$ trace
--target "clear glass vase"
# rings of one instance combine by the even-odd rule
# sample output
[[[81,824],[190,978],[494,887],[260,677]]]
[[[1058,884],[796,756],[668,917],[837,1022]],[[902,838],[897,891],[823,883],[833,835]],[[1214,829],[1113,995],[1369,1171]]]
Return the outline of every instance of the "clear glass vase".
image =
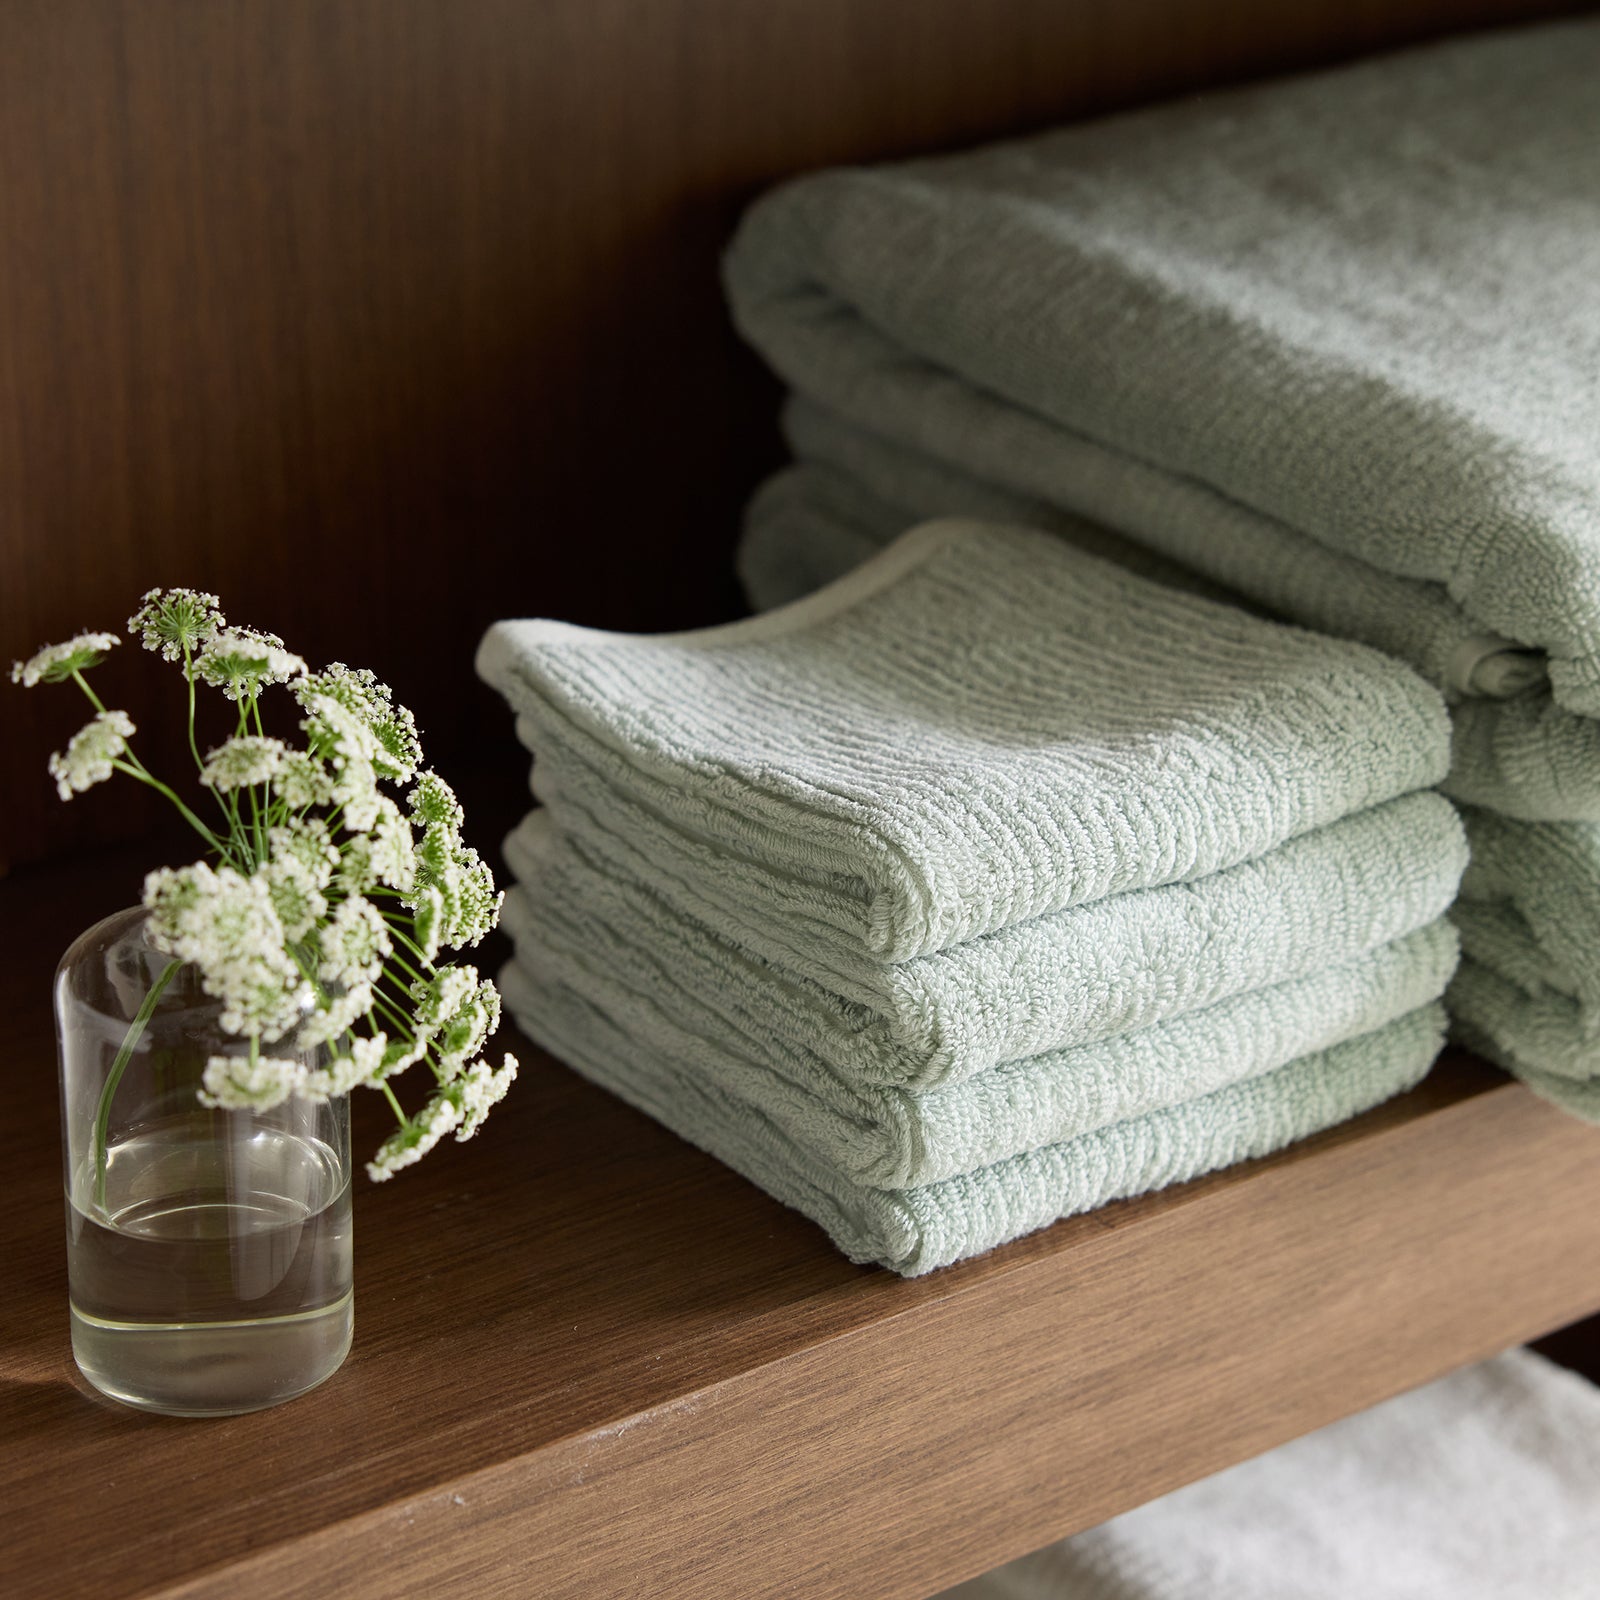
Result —
[[[55,998],[60,1059],[72,1344],[77,1365],[94,1388],[134,1407],[181,1416],[227,1415],[258,1409],[298,1397],[337,1370],[349,1348],[353,1328],[350,1134],[346,1098],[319,1103],[296,1097],[266,1112],[207,1109],[196,1096],[208,1057],[246,1052],[248,1043],[220,1028],[220,1002],[203,992],[196,971],[147,943],[144,908],[133,908],[97,923],[70,947],[57,971]]]

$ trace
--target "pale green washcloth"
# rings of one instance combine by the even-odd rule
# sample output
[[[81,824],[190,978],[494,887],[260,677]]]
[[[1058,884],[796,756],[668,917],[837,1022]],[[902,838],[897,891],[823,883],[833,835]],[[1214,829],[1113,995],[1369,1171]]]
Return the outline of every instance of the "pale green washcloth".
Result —
[[[1147,543],[1135,542],[1039,498],[981,482],[951,465],[887,443],[799,399],[786,408],[786,430],[802,464],[782,470],[760,488],[747,509],[738,568],[752,603],[763,608],[791,601],[847,572],[917,522],[936,515],[973,516],[1038,527],[1163,583],[1262,609],[1342,637],[1353,637],[1414,662],[1429,680],[1444,684],[1452,703],[1452,759],[1442,789],[1457,800],[1528,818],[1600,818],[1600,722],[1556,705],[1544,685],[1521,682],[1536,657],[1490,653],[1502,698],[1464,696],[1450,686],[1465,662],[1482,676],[1488,669],[1476,642],[1461,639],[1460,612],[1437,585],[1393,578],[1308,540],[1265,537],[1255,524],[1242,525],[1224,539],[1184,504],[1152,509],[1144,521]],[[1312,573],[1320,573],[1314,609],[1296,598]],[[1189,486],[1159,481],[1169,500],[1189,496]],[[1177,564],[1187,556],[1205,564],[1205,574]]]
[[[810,176],[787,184],[753,207],[729,254],[727,278],[736,321],[794,389],[851,425],[997,486],[1096,518],[1313,626],[1333,625],[1402,653],[1446,690],[1498,696],[1549,670],[1502,739],[1493,707],[1477,709],[1473,749],[1519,747],[1533,769],[1520,809],[1485,787],[1459,794],[1528,816],[1553,801],[1535,792],[1552,760],[1537,741],[1582,742],[1552,704],[1585,718],[1600,712],[1600,279],[1593,266],[1600,234],[1600,24],[1587,20],[1439,44],[1323,74],[1206,96],[964,154]],[[1434,591],[1409,626],[1406,609],[1418,583]],[[1359,576],[1319,558],[1312,546],[1372,570]],[[1589,793],[1600,787],[1600,750],[1592,745]]]
[[[718,1086],[705,1070],[707,1043],[658,1018],[650,1037],[636,1037],[564,984],[539,984],[514,960],[499,975],[506,1002],[521,1028],[554,1055],[819,1223],[848,1257],[914,1276],[982,1252],[1064,1217],[1262,1155],[1351,1117],[1415,1085],[1426,1073],[1443,1042],[1443,1008],[1427,1005],[1387,1027],[1185,1104],[1116,1125],[936,1184],[895,1191],[863,1186],[816,1159],[755,1107]]]
[[[780,1035],[854,1081],[923,1089],[958,1081],[1006,1061],[1103,1039],[1213,1005],[1218,1000],[1343,964],[1435,921],[1452,901],[1467,857],[1464,835],[1452,807],[1434,793],[1409,795],[1300,836],[1262,857],[1188,883],[1135,891],[1056,912],[905,963],[828,962],[753,916],[733,917],[697,891],[692,862],[663,835],[645,853],[628,843],[642,828],[602,829],[568,795],[526,819],[505,841],[505,859],[535,905],[573,932],[566,943],[591,950],[602,940],[631,941],[664,985],[689,994],[756,1038]]]
[[[1475,810],[1464,813],[1473,855],[1453,916],[1467,957],[1449,995],[1457,1030],[1465,1041],[1571,1111],[1600,1121],[1600,826],[1582,823],[1522,823]]]
[[[1404,667],[1364,647],[1269,623],[1131,575],[1041,533],[948,521],[913,531],[854,573],[805,600],[752,620],[686,635],[628,638],[542,621],[496,623],[480,647],[478,665],[530,728],[540,771],[625,797],[648,822],[640,850],[665,835],[691,854],[703,892],[851,954],[901,961],[1111,893],[1194,879],[1270,851],[1299,834],[1439,780],[1447,763],[1448,721],[1439,695]]]
[[[1457,963],[1455,931],[1443,920],[1369,953],[1296,979],[1249,992],[1138,1031],[1005,1063],[941,1089],[918,1091],[868,1084],[787,1036],[764,1015],[733,1015],[712,974],[691,969],[671,943],[628,922],[619,926],[542,893],[549,880],[537,877],[508,897],[503,924],[515,941],[519,965],[540,987],[569,986],[637,1040],[653,1040],[666,1026],[699,1042],[698,1064],[705,1079],[754,1108],[818,1163],[872,1188],[899,1189],[933,1183],[1198,1097],[1385,1025],[1440,997]],[[680,942],[686,946],[702,934],[685,925]]]

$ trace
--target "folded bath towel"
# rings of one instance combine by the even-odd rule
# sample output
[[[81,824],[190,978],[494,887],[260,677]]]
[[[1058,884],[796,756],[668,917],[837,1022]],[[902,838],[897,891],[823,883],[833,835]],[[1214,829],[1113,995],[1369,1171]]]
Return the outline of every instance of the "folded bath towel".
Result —
[[[1453,916],[1468,957],[1449,993],[1457,1030],[1463,1041],[1525,1080],[1532,1088],[1577,1113],[1600,1121],[1600,826],[1580,823],[1529,824],[1470,809],[1464,814],[1473,854]]]
[[[670,928],[648,933],[630,921],[617,926],[582,906],[546,893],[549,878],[538,878],[508,897],[504,918],[523,970],[542,989],[567,986],[636,1040],[651,1042],[665,1030],[695,1041],[702,1081],[746,1103],[817,1163],[868,1187],[899,1189],[934,1183],[1210,1093],[1383,1026],[1441,996],[1457,961],[1455,931],[1442,921],[1337,966],[1241,995],[1136,1032],[1006,1063],[944,1088],[920,1092],[863,1083],[773,1027],[770,1013],[738,1014],[719,991],[715,973],[696,972],[680,958]]]
[[[1531,1352],[1517,1351],[1459,1373],[1311,1434],[945,1592],[940,1600],[1593,1600],[1600,1564],[1600,1389]]]
[[[1588,20],[1437,45],[1321,75],[1204,97],[973,152],[796,180],[756,205],[729,252],[728,287],[738,324],[795,390],[857,427],[1000,487],[1091,515],[1305,622],[1333,626],[1396,650],[1453,693],[1503,695],[1546,666],[1549,682],[1515,720],[1575,747],[1581,733],[1551,705],[1587,719],[1600,713],[1600,330],[1600,206],[1600,25]],[[1484,707],[1478,748],[1494,748],[1498,715]],[[1551,814],[1530,792],[1517,815]],[[1461,795],[1500,805],[1487,782]],[[1536,774],[1558,757],[1531,752]]]
[[[1008,492],[934,459],[894,445],[798,399],[786,408],[786,430],[802,464],[777,473],[750,501],[739,551],[740,575],[755,606],[785,604],[846,573],[915,523],[936,515],[973,516],[1040,528],[1170,586],[1201,592],[1367,643],[1410,661],[1454,699],[1451,766],[1442,788],[1455,799],[1523,818],[1600,820],[1600,722],[1553,703],[1534,655],[1485,650],[1482,636],[1462,634],[1461,614],[1439,586],[1393,578],[1306,539],[1267,535],[1228,508],[1236,527],[1224,538],[1191,507],[1192,485],[1104,484],[1091,500],[1065,460],[1053,459],[1055,491],[1062,501],[1092,505],[1107,518],[1164,491],[1138,520],[1143,545],[1032,495]],[[1480,697],[1464,697],[1454,686],[1461,677],[1476,675]],[[1019,457],[1007,460],[1020,481]]]
[[[1435,921],[1450,904],[1466,860],[1465,838],[1452,808],[1436,794],[1422,793],[1398,799],[1298,837],[1264,856],[1189,883],[1131,892],[1030,920],[937,953],[896,964],[859,960],[829,964],[753,917],[731,917],[698,892],[689,861],[659,840],[649,855],[627,844],[643,825],[613,833],[595,824],[571,798],[529,816],[505,842],[506,861],[536,907],[574,932],[570,943],[593,949],[602,939],[639,946],[657,989],[685,993],[757,1037],[779,1034],[853,1081],[922,1088],[959,1081],[1005,1061],[1099,1040],[1207,1007],[1224,998],[1341,965]]]
[[[499,975],[506,1002],[522,1029],[562,1060],[818,1222],[852,1261],[878,1262],[910,1277],[973,1255],[1070,1215],[1280,1149],[1410,1088],[1424,1076],[1442,1044],[1444,1020],[1441,1007],[1427,1005],[1386,1027],[1200,1099],[1013,1158],[943,1182],[898,1191],[862,1186],[815,1158],[754,1106],[719,1087],[704,1070],[706,1042],[656,1017],[650,1038],[636,1037],[564,984],[537,982],[514,960]]]
[[[540,761],[563,786],[587,773],[695,856],[705,892],[806,930],[813,939],[895,962],[927,954],[1037,916],[1127,890],[1193,879],[1265,853],[1299,834],[1440,779],[1447,760],[1447,717],[1436,693],[1406,669],[1366,648],[1275,625],[1132,576],[1043,534],[947,521],[916,530],[842,582],[779,612],[695,634],[627,638],[544,621],[496,623],[479,649],[479,670],[522,714]]]

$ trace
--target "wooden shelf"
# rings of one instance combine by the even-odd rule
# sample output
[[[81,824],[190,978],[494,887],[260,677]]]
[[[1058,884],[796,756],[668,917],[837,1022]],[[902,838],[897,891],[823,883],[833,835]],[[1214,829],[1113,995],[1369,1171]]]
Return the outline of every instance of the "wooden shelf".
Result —
[[[358,1193],[356,1339],[348,1364],[322,1389],[277,1411],[205,1423],[149,1418],[97,1401],[76,1377],[68,1349],[49,972],[71,935],[135,890],[121,858],[0,882],[4,993],[15,1033],[0,1248],[7,1272],[0,1374],[0,1475],[6,1592],[13,1596],[349,1597],[717,1597],[778,1594],[847,1600],[910,1600],[1469,1361],[1600,1308],[1600,1136],[1464,1058],[1449,1059],[1416,1093],[1278,1157],[1065,1223],[978,1260],[910,1283],[844,1263],[808,1222],[528,1048],[523,1082],[472,1146],[449,1146],[391,1184]],[[382,1127],[358,1126],[365,1150]]]

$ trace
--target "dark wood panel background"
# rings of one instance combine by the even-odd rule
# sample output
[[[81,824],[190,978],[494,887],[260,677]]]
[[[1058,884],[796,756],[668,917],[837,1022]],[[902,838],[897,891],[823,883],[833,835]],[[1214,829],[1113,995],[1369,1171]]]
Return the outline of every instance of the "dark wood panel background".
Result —
[[[739,206],[773,178],[822,163],[948,146],[1215,82],[1331,60],[1419,36],[1561,9],[1532,0],[496,0],[9,0],[0,9],[0,653],[8,659],[85,626],[117,627],[145,586],[183,582],[219,591],[237,619],[277,629],[310,658],[372,664],[417,710],[442,765],[503,748],[507,787],[518,780],[506,722],[469,671],[475,637],[495,615],[545,613],[633,629],[713,621],[738,605],[727,566],[740,500],[775,453],[772,392],[726,328],[714,268]],[[23,692],[0,684],[0,864],[146,828],[151,813],[102,791],[60,807],[42,765],[81,717],[69,690]],[[174,757],[173,695],[146,657],[107,670],[107,688]]]

